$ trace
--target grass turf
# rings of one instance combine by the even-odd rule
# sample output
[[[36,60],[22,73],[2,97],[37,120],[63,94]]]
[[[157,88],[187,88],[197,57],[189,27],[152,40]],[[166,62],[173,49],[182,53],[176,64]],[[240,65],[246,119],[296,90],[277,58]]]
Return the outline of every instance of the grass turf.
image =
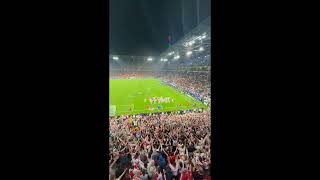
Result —
[[[146,113],[163,112],[181,110],[186,110],[198,108],[205,108],[207,107],[200,102],[191,97],[179,92],[173,88],[168,86],[162,85],[160,80],[156,79],[134,79],[130,80],[126,79],[121,79],[117,80],[110,80],[110,91],[109,98],[110,96],[109,108],[110,116],[128,115]],[[174,102],[166,103],[157,103],[151,104],[148,98],[155,97],[169,97],[174,99]],[[147,106],[154,108],[154,110],[147,109]],[[160,110],[157,109],[158,105],[160,105]],[[196,105],[195,107],[191,106],[195,103]]]

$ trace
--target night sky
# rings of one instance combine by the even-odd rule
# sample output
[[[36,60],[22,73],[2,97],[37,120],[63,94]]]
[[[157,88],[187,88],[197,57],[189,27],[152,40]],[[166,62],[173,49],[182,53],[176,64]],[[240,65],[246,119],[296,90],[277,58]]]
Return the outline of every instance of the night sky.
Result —
[[[109,7],[110,9],[109,14],[109,43],[110,53],[114,54],[133,55],[144,55],[146,56],[159,54],[168,48],[168,36],[171,35],[173,43],[183,37],[182,14],[182,7],[181,0],[110,0]],[[185,18],[185,27],[188,31],[196,26],[196,0],[184,0]],[[203,19],[210,15],[210,0],[200,0],[200,18]]]

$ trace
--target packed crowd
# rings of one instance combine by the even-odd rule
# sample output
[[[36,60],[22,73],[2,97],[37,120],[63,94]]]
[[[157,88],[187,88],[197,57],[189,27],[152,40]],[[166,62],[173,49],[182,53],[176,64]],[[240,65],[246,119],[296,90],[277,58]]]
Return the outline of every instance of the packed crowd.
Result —
[[[109,118],[110,131],[109,138],[109,179],[124,179],[145,180],[149,179],[156,180],[193,180],[211,179],[210,170],[211,165],[210,156],[211,123],[209,110],[204,112],[172,113],[114,117]]]
[[[174,72],[170,73],[163,73],[158,77],[168,82],[174,83],[178,88],[182,90],[193,94],[200,98],[203,101],[210,105],[211,99],[211,90],[210,92],[211,87],[210,78],[210,74],[207,72]]]
[[[110,78],[113,79],[123,79],[138,78],[143,78],[152,77],[153,75],[152,73],[140,72],[129,72],[131,73],[125,72],[126,73],[122,72],[114,72],[110,74]]]
[[[171,61],[170,66],[180,67],[181,66],[187,67],[204,66],[209,66],[211,65],[211,61],[210,54],[200,54],[202,55],[195,56],[189,57],[191,58],[186,58],[180,61]]]

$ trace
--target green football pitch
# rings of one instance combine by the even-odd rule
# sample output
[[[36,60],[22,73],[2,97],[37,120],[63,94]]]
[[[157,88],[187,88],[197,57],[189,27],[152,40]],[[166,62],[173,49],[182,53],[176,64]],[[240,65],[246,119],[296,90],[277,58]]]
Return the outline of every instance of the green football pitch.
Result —
[[[121,79],[117,80],[110,80],[110,91],[109,98],[110,96],[109,108],[110,116],[128,115],[160,112],[164,112],[182,110],[188,110],[198,108],[207,108],[205,105],[188,95],[186,95],[178,91],[171,87],[164,85],[162,85],[160,80],[156,79],[134,79],[130,80],[126,79]],[[168,103],[151,103],[149,99],[154,97],[168,97],[171,101]],[[192,105],[196,104],[194,108]],[[160,109],[157,107],[160,106]]]

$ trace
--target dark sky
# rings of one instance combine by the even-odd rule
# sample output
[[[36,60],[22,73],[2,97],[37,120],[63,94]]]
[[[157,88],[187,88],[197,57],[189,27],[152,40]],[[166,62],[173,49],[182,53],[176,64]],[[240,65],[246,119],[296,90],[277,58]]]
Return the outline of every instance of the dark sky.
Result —
[[[173,42],[179,39],[183,36],[182,17],[182,8],[181,0],[110,0],[109,7],[110,7],[109,22],[109,39],[110,53],[136,55],[157,55],[164,51],[168,46],[168,35],[171,35]],[[196,3],[195,5],[196,0],[184,0],[184,6],[186,11],[185,16],[186,21],[185,26],[188,30],[196,25]],[[200,0],[201,4],[200,5],[201,10],[200,17],[207,17],[210,13],[210,4],[208,5],[203,4],[203,2],[210,2],[210,0]]]

